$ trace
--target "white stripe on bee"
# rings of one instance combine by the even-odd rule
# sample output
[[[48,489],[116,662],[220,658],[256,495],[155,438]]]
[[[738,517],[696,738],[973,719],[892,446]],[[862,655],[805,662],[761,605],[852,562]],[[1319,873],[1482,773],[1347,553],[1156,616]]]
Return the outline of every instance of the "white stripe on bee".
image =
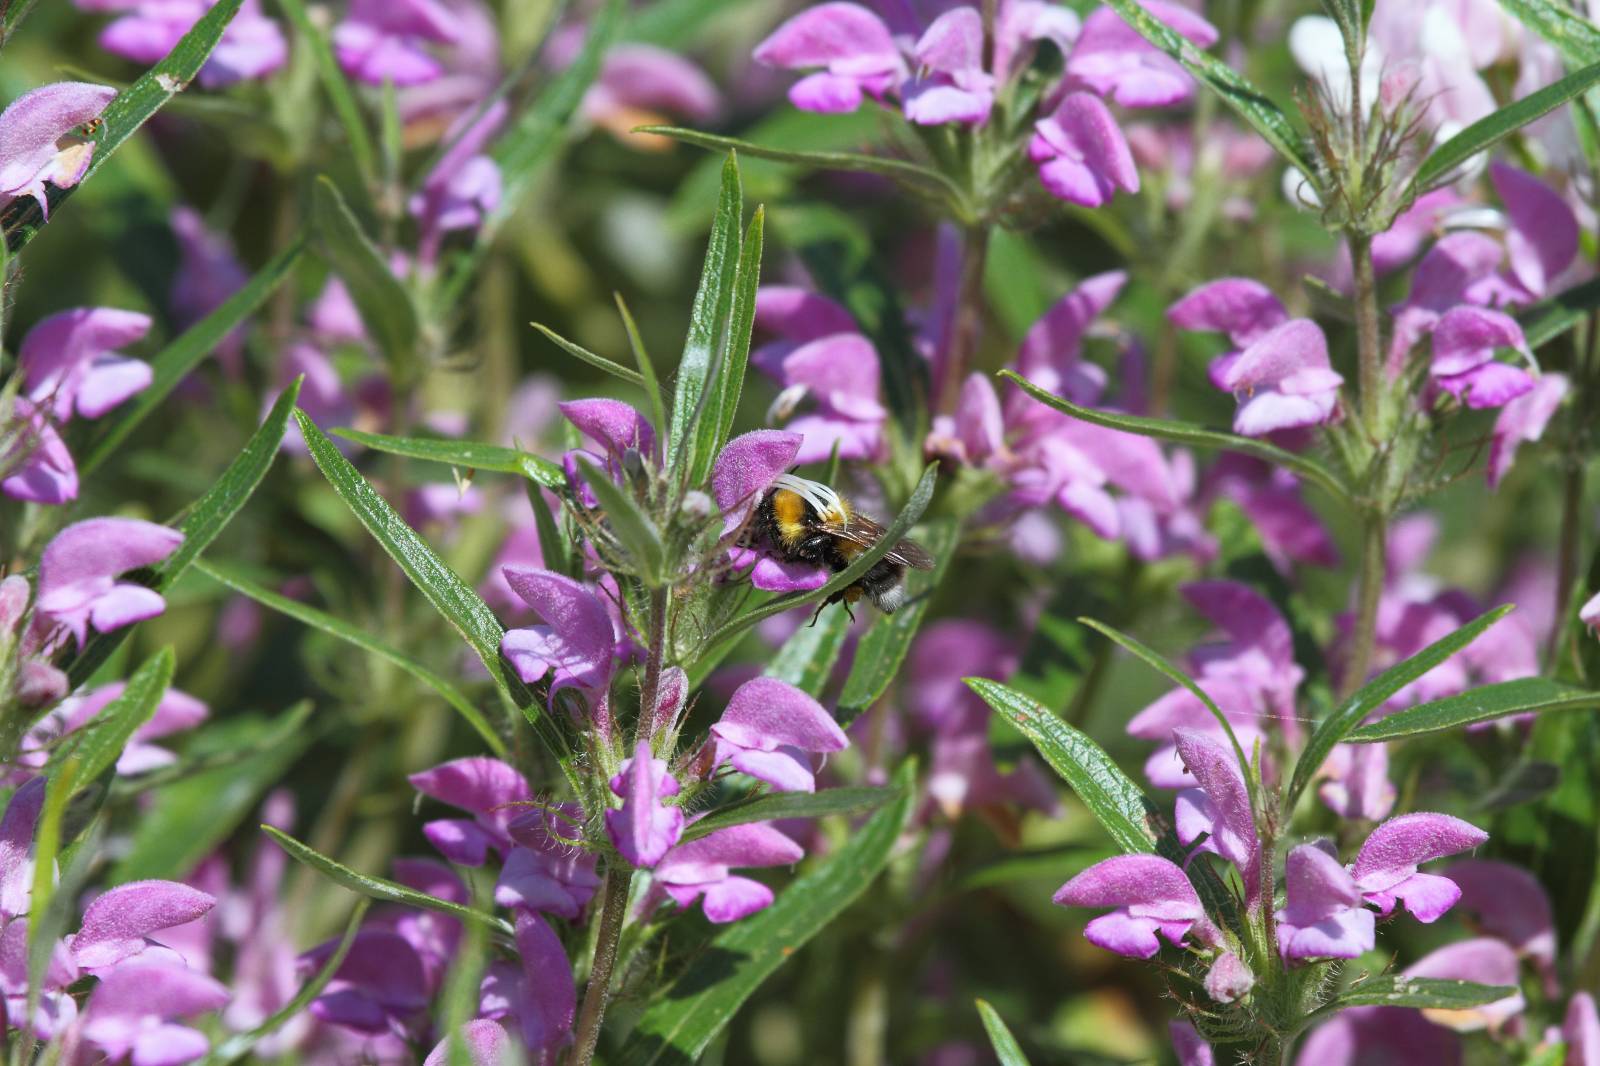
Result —
[[[849,508],[835,490],[822,483],[790,474],[782,474],[775,481],[773,486],[786,489],[802,497],[817,513],[824,520],[844,521],[848,518]]]

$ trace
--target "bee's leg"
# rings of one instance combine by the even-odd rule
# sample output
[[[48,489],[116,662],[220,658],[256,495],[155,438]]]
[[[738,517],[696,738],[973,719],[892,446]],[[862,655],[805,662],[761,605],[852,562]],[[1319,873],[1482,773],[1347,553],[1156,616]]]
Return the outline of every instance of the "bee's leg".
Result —
[[[819,604],[814,612],[812,617],[809,622],[807,628],[814,627],[819,619],[821,611],[829,604],[825,602]]]
[[[855,621],[855,617],[849,601],[847,600],[840,600],[852,624]]]

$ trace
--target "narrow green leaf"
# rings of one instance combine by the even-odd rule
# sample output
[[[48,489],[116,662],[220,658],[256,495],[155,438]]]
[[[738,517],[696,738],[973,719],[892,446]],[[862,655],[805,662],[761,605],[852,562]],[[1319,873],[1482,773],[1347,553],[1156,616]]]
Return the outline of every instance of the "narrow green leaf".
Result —
[[[1049,392],[1010,370],[1002,370],[999,375],[1022,388],[1025,393],[1052,408],[1092,424],[1129,433],[1201,448],[1230,450],[1258,457],[1274,465],[1283,467],[1309,482],[1316,484],[1340,501],[1347,503],[1349,496],[1342,483],[1334,473],[1310,457],[1279,448],[1265,441],[1209,429],[1190,423],[1125,414],[1081,406]]]
[[[281,1028],[297,1015],[308,1008],[332,980],[348,955],[370,905],[370,899],[364,897],[358,900],[347,921],[339,942],[325,963],[282,1008],[272,1014],[253,1030],[231,1037],[204,1059],[207,1066],[224,1066],[245,1056],[261,1041]]]
[[[1207,709],[1222,728],[1230,743],[1254,802],[1255,796],[1254,778],[1250,770],[1251,761],[1238,740],[1230,721],[1213,699],[1191,678],[1163,656],[1136,639],[1094,619],[1080,618],[1080,622],[1100,633],[1137,657],[1157,671],[1193,694]]]
[[[365,480],[308,416],[298,409],[294,413],[312,457],[337,494],[434,607],[478,655],[498,688],[512,704],[520,709],[557,759],[565,759],[566,745],[555,725],[539,708],[532,694],[502,658],[498,649],[505,629],[479,595],[454,572]]]
[[[298,239],[266,265],[241,289],[228,298],[223,304],[174,340],[151,360],[153,376],[151,384],[115,415],[86,458],[78,463],[79,478],[85,478],[121,449],[128,435],[160,405],[185,376],[216,349],[228,335],[255,312],[286,278],[305,246]]]
[[[642,376],[638,372],[604,357],[568,340],[542,324],[535,322],[529,324],[559,348],[583,362],[596,367],[632,385],[642,387],[644,382]]]
[[[1411,189],[1419,195],[1445,182],[1461,164],[1600,82],[1600,62],[1596,62],[1473,123],[1434,149],[1423,162],[1411,182]]]
[[[935,559],[935,569],[931,571],[906,570],[907,601],[896,613],[876,619],[861,641],[834,714],[842,726],[847,726],[883,694],[900,669],[930,605],[933,592],[945,576],[958,543],[959,529],[954,519],[942,519],[930,525],[923,545]]]
[[[787,885],[772,906],[723,930],[672,985],[646,1009],[615,1061],[624,1066],[648,1066],[659,1063],[677,1064],[695,1061],[762,982],[867,889],[886,865],[913,809],[915,766],[909,761],[897,773],[894,784],[898,797],[878,811],[823,863]]]
[[[27,996],[22,1018],[36,1018],[45,976],[59,940],[66,931],[75,901],[67,895],[69,885],[58,883],[55,874],[63,845],[63,823],[71,796],[77,793],[79,785],[92,780],[79,772],[81,764],[75,757],[66,760],[47,778],[45,795],[34,833],[31,878],[26,921],[26,974]],[[31,1028],[20,1048],[19,1062],[30,1061],[34,1037]],[[20,863],[19,876],[27,878],[28,865]]]
[[[705,640],[704,647],[713,650],[764,619],[805,604],[822,601],[853,584],[897,543],[905,538],[924,512],[932,498],[937,479],[937,464],[930,464],[925,470],[916,488],[904,507],[878,543],[855,557],[850,566],[835,575],[817,589],[780,596],[739,616],[717,630]]]
[[[854,153],[823,151],[796,151],[753,143],[730,137],[670,126],[641,126],[635,132],[655,134],[714,151],[736,152],[756,158],[800,165],[811,169],[871,173],[890,178],[912,186],[941,193],[953,203],[960,203],[965,195],[948,177],[932,169],[898,159]]]
[[[112,885],[148,879],[180,880],[186,878],[233,833],[267,793],[310,746],[316,734],[307,725],[314,706],[307,699],[272,718],[257,715],[234,717],[209,725],[186,745],[185,760],[204,760],[208,754],[229,759],[226,763],[168,782],[148,795],[148,806],[142,806],[124,855],[116,862],[107,881]],[[249,754],[242,760],[230,757],[241,750]]]
[[[364,324],[388,362],[392,372],[402,380],[413,380],[418,372],[419,317],[410,292],[393,273],[387,260],[366,234],[335,185],[324,175],[315,182],[311,216],[318,247],[331,268],[344,282]]]
[[[1500,0],[1500,5],[1554,46],[1571,66],[1581,68],[1600,62],[1600,27],[1564,5],[1546,0]]]
[[[100,116],[101,123],[88,169],[78,183],[69,188],[46,186],[51,215],[56,213],[63,202],[94,175],[129,137],[179,92],[184,91],[202,67],[240,7],[243,0],[219,0],[179,39],[167,56],[112,99]],[[43,228],[45,216],[32,196],[13,200],[0,214],[0,227],[13,254],[24,246]]]
[[[370,185],[375,184],[377,172],[373,145],[350,85],[338,64],[325,34],[312,21],[302,0],[275,0],[295,29],[298,46],[308,49],[314,60],[319,80],[345,133],[349,151],[363,179]]]
[[[596,463],[581,458],[577,464],[578,471],[597,499],[607,524],[647,584],[653,588],[665,581],[665,547],[656,525],[625,487],[616,484],[605,469]]]
[[[289,413],[293,410],[300,386],[298,379],[282,394],[241,451],[208,490],[193,503],[179,527],[185,538],[173,555],[156,566],[153,587],[159,592],[170,587],[236,516],[260,484],[275,459],[284,434]],[[68,666],[69,679],[74,686],[85,683],[132,631],[129,626],[106,633],[96,634]]]
[[[361,874],[316,851],[297,839],[269,825],[262,825],[261,829],[291,857],[337,884],[366,897],[383,902],[397,903],[450,915],[454,917],[483,924],[493,930],[510,936],[513,930],[509,922],[490,913],[481,911],[453,902],[437,898],[392,881]]]
[[[262,587],[229,570],[200,561],[196,568],[215,582],[301,623],[354,645],[391,663],[427,686],[454,708],[496,754],[502,756],[506,753],[505,744],[472,701],[453,683],[420,662],[335,616]]]
[[[815,625],[803,626],[788,638],[764,671],[764,675],[784,681],[815,698],[819,697],[836,664],[850,629],[850,619],[842,605],[836,605],[834,609],[823,611]]]
[[[1155,808],[1138,787],[1093,740],[1036,702],[992,680],[968,677],[964,682],[987,703],[1021,731],[1045,760],[1072,788],[1121,849],[1130,854],[1155,852],[1156,836],[1148,825]]]
[[[512,448],[477,442],[435,438],[404,437],[366,432],[349,428],[335,428],[333,434],[377,451],[427,461],[442,463],[465,469],[487,471],[524,476],[546,488],[559,491],[566,487],[566,477],[560,466],[539,456]]]
[[[36,4],[38,0],[8,0],[0,5],[0,49],[8,42],[19,25]]]
[[[1173,58],[1201,83],[1216,93],[1289,163],[1309,176],[1316,173],[1315,164],[1304,148],[1301,137],[1284,112],[1258,88],[1217,58],[1202,51],[1191,42],[1146,11],[1136,0],[1105,0],[1106,5],[1116,11],[1134,29],[1159,49]]]
[[[738,271],[742,217],[742,194],[736,157],[730,154],[723,167],[719,196],[683,351],[677,371],[672,413],[665,455],[667,468],[681,472],[689,484],[698,484],[692,473],[700,458],[692,452],[696,441],[695,428],[703,417],[719,420],[720,412],[705,410],[712,398],[706,392],[713,385],[733,300],[734,287]]]
[[[541,167],[569,128],[569,121],[600,69],[602,58],[618,34],[627,5],[621,0],[609,0],[589,22],[583,46],[569,66],[538,94],[537,98],[521,114],[515,125],[494,142],[489,153],[501,172],[502,198],[480,233],[479,245],[487,244],[521,205]]]
[[[814,793],[785,792],[764,794],[720,808],[686,827],[681,840],[686,842],[730,826],[777,819],[814,818],[838,814],[853,814],[876,809],[896,796],[896,789],[884,787],[833,787]]]
[[[166,588],[199,558],[251,497],[267,474],[279,451],[290,413],[294,410],[303,381],[302,376],[296,378],[279,396],[260,425],[214,485],[190,509],[182,522],[183,541],[175,552],[155,567]]]
[[[640,378],[641,386],[646,393],[651,413],[652,425],[659,428],[667,425],[666,409],[658,377],[635,321],[621,294],[615,292],[614,297],[628,337]]]
[[[1363,719],[1403,687],[1425,674],[1468,645],[1488,628],[1511,611],[1514,605],[1507,604],[1486,612],[1473,621],[1429,646],[1414,656],[1391,667],[1344,700],[1314,732],[1299,757],[1285,795],[1283,810],[1293,811],[1298,797],[1320,768],[1333,747],[1347,738],[1361,723]]]
[[[574,579],[580,579],[581,563],[576,557],[573,545],[569,544],[556,515],[543,498],[543,491],[537,483],[530,480],[524,482],[533,515],[542,558],[545,568]]]
[[[1495,1002],[1516,994],[1518,989],[1508,986],[1490,986],[1462,980],[1416,977],[1393,974],[1384,974],[1370,977],[1346,990],[1312,1014],[1311,1018],[1318,1020],[1343,1009],[1368,1006],[1403,1007],[1423,1009],[1460,1010]]]
[[[1030,1066],[1029,1061],[1023,1052],[1003,1020],[990,1004],[978,998],[975,1002],[987,1034],[1001,1066]]]
[[[702,474],[709,474],[715,459],[731,435],[741,395],[750,352],[762,260],[765,210],[758,206],[749,225],[740,253],[733,295],[733,306],[727,329],[724,359],[716,379],[718,383],[717,419],[707,418],[702,423],[702,434],[708,428],[713,431],[710,441],[700,449],[704,468]]]
[[[1531,305],[1516,315],[1530,349],[1536,350],[1585,321],[1595,310],[1600,309],[1600,279],[1592,279],[1565,291],[1550,299]]]
[[[1600,707],[1600,693],[1586,691],[1544,678],[1524,678],[1480,687],[1451,697],[1412,706],[1355,730],[1346,737],[1346,742],[1357,743],[1379,742],[1447,730],[1517,714],[1584,709]]]
[[[51,757],[43,772],[48,776],[54,777],[68,759],[75,761],[78,780],[85,784],[95,781],[102,773],[114,766],[136,730],[151,718],[157,705],[171,683],[175,666],[175,654],[170,646],[162,649],[143,663],[128,680],[122,693],[112,701],[83,728],[68,736]]]

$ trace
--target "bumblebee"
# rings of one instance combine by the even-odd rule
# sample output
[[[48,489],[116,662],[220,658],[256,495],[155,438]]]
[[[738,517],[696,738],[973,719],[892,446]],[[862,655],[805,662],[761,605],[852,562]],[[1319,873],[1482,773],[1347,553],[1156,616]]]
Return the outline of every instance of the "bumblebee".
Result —
[[[775,556],[786,561],[826,567],[836,573],[842,572],[859,555],[879,542],[887,531],[873,519],[862,514],[829,486],[789,474],[779,476],[755,510],[751,530],[755,539],[763,540]],[[855,582],[829,597],[824,605],[843,601],[847,608],[865,597],[884,613],[894,613],[906,600],[904,577],[906,567],[931,571],[935,560],[917,543],[907,539],[899,541]]]

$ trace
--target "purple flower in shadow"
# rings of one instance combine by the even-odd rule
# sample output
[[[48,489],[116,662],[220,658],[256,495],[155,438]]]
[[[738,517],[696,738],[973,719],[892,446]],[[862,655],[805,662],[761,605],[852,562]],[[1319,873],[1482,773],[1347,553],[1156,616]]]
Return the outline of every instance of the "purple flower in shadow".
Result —
[[[647,911],[667,895],[685,909],[699,899],[707,920],[720,924],[735,921],[770,905],[774,898],[772,891],[758,881],[732,874],[731,869],[792,865],[805,855],[803,849],[785,834],[765,822],[727,827],[671,849],[655,868],[652,891],[644,905]]]

